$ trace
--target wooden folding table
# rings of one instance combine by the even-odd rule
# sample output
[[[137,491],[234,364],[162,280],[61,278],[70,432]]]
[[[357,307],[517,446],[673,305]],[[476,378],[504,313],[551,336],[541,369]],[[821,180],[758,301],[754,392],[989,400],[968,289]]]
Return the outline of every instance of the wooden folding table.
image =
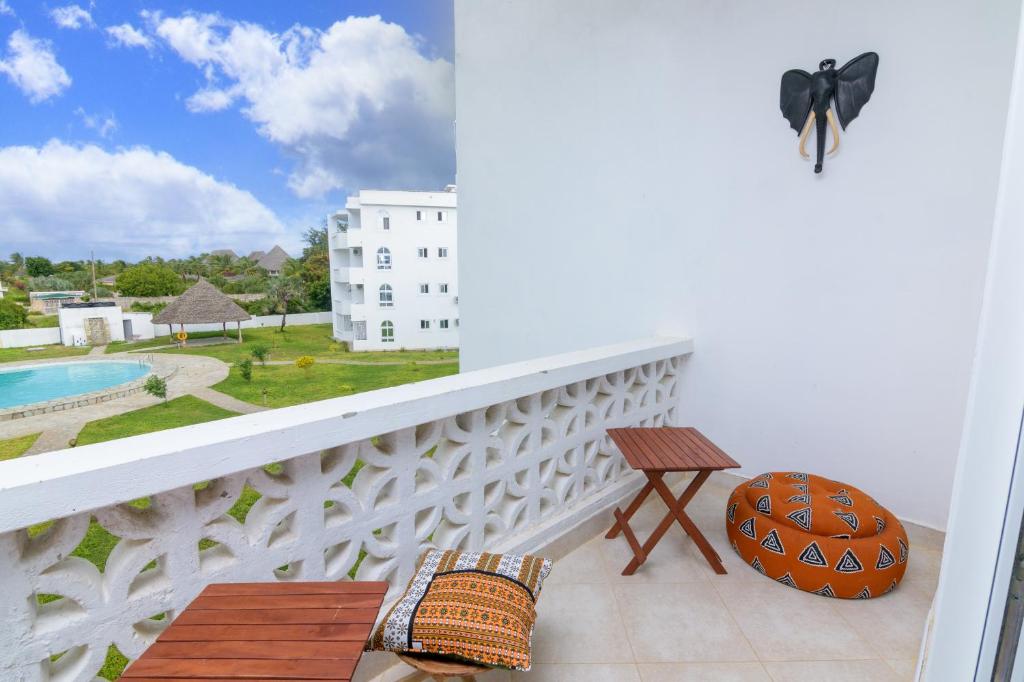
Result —
[[[229,680],[310,682],[315,681],[347,681],[351,679],[388,588],[387,582],[284,582],[211,584],[188,606],[142,655],[121,676],[129,682],[224,682]]]
[[[622,575],[632,575],[645,560],[675,520],[690,537],[717,574],[727,573],[719,556],[685,511],[686,506],[713,472],[741,466],[694,428],[658,428],[631,428],[609,429],[608,434],[619,448],[630,466],[644,473],[648,481],[624,512],[617,507],[614,512],[616,521],[605,537],[614,539],[621,531],[635,555],[623,571]],[[642,546],[628,522],[652,491],[656,491],[670,510]],[[675,497],[663,479],[665,472],[698,472],[679,497]]]

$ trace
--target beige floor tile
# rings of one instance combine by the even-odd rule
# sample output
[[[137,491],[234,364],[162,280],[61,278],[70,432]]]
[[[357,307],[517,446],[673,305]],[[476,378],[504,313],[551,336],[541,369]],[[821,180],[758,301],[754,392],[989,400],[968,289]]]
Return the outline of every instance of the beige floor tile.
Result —
[[[902,682],[913,682],[917,666],[917,659],[901,659],[899,660],[887,660],[888,665],[895,671],[898,679]]]
[[[930,604],[914,597],[910,592],[898,589],[891,594],[868,600],[834,600],[834,608],[872,647],[878,656],[887,659],[913,659],[917,657]]]
[[[592,540],[581,546],[564,557],[555,561],[545,584],[574,583],[607,583],[607,577],[604,569],[601,545],[606,540],[602,537]]]
[[[634,664],[535,664],[529,672],[523,673],[513,673],[511,679],[516,680],[535,682],[640,682],[641,678]]]
[[[758,656],[763,661],[792,661],[843,660],[873,658],[876,654],[867,641],[832,608],[832,600],[790,588],[764,578],[760,583],[729,582],[716,584],[716,588]]]
[[[908,564],[903,580],[912,581],[927,582],[937,586],[941,563],[941,553],[937,551],[912,548],[909,554]]]
[[[632,663],[633,659],[615,597],[608,586],[597,584],[573,583],[553,583],[544,587],[537,605],[538,619],[533,638],[533,659],[535,663]]]
[[[830,682],[897,682],[901,679],[884,661],[877,660],[847,661],[827,661],[779,662],[765,663],[765,667],[774,682],[821,682],[826,680]]]
[[[600,547],[607,581],[614,583],[626,583],[649,582],[663,583],[684,582],[706,582],[706,574],[700,564],[706,561],[690,549],[697,550],[689,538],[677,524],[668,530],[667,534],[662,538],[643,564],[630,576],[623,576],[622,572],[634,555],[625,538],[621,535],[613,539],[602,539]],[[638,538],[642,544],[648,538],[649,532],[638,532]]]
[[[616,584],[613,588],[637,662],[746,661],[755,659],[754,653],[719,596],[704,582],[676,583],[644,583],[638,582]]]
[[[721,662],[717,663],[669,663],[651,664],[643,663],[638,665],[643,682],[771,682],[771,679],[760,663],[754,662]]]

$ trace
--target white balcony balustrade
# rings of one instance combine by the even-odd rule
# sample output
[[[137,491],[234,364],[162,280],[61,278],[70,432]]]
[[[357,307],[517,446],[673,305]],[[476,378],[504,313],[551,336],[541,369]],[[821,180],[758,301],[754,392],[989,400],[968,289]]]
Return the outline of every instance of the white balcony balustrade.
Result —
[[[209,582],[296,580],[388,580],[394,590],[403,588],[421,551],[430,546],[499,551],[535,551],[636,489],[640,482],[605,435],[610,426],[673,424],[679,400],[678,368],[692,345],[684,340],[647,340],[568,354],[387,389],[0,463],[0,569],[4,589],[0,601],[0,674],[4,680],[86,681],[94,679],[113,644],[130,659],[138,656],[187,603]],[[74,553],[85,539],[115,543],[102,568]]]

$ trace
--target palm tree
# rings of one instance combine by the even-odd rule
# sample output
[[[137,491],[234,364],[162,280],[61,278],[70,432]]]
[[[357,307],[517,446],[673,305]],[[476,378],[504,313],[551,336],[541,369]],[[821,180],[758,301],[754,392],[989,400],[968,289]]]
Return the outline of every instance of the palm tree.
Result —
[[[274,309],[282,315],[280,331],[284,332],[288,307],[291,302],[299,299],[302,295],[301,282],[294,276],[283,274],[281,276],[274,278],[269,282],[267,290],[267,297]]]

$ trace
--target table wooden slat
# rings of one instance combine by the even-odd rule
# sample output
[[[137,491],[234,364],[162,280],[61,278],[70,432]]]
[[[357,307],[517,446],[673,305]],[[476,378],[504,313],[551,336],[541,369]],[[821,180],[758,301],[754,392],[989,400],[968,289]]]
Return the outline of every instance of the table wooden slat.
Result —
[[[219,584],[209,586],[180,614],[139,659],[132,663],[122,676],[128,682],[186,682],[245,680],[252,682],[317,682],[350,680],[372,629],[387,589],[387,582],[291,582]]]
[[[632,468],[644,471],[696,471],[705,469],[718,470],[741,466],[693,427],[662,427],[658,428],[631,428],[609,429],[608,433]]]

